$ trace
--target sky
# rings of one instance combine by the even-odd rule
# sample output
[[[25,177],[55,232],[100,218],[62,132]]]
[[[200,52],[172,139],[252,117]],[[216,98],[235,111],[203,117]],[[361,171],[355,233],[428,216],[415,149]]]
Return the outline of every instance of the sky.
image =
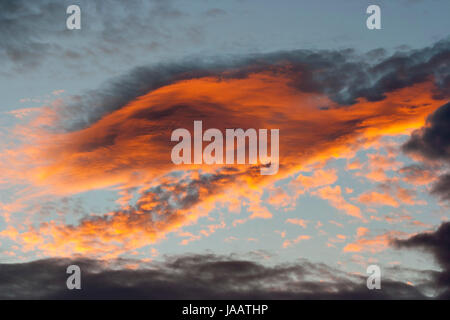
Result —
[[[450,39],[449,2],[436,0],[360,1],[287,1],[245,0],[213,1],[117,1],[0,0],[0,279],[0,299],[87,298],[202,299],[206,298],[283,299],[370,299],[427,298],[448,299],[450,272],[449,242],[450,160]],[[179,127],[193,132],[194,121],[202,121],[203,129],[216,128],[223,133],[230,128],[279,129],[279,170],[273,175],[260,175],[261,164],[173,164],[171,133]],[[83,290],[66,290],[65,267],[77,263],[83,272]],[[66,8],[74,3],[81,8],[81,30],[66,29]],[[378,265],[382,272],[382,290],[369,290],[366,286],[368,265]],[[366,8],[374,3],[381,8],[381,30],[368,30]]]

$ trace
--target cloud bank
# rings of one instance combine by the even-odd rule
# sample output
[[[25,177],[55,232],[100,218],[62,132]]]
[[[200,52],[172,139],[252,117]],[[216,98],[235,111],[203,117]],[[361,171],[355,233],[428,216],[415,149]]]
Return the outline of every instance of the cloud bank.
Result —
[[[70,260],[58,259],[42,260],[21,264],[0,265],[0,299],[180,299],[245,299],[250,300],[263,299],[426,299],[415,287],[403,283],[387,279],[383,280],[383,290],[367,290],[365,277],[348,275],[323,264],[313,264],[306,261],[282,265],[266,266],[256,262],[209,254],[210,255],[187,255],[169,258],[158,264],[136,269],[126,269],[131,265],[126,261],[119,261],[119,266],[109,265],[93,260]],[[66,287],[66,267],[71,264],[79,265],[82,271],[82,289],[69,291]]]

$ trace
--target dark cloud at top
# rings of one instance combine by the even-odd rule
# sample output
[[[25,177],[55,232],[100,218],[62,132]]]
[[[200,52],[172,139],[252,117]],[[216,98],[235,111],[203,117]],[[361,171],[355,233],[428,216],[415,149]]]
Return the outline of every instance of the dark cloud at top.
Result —
[[[187,255],[168,258],[162,262],[134,270],[124,268],[134,261],[118,261],[116,267],[106,267],[100,261],[55,259],[43,260],[20,264],[0,264],[0,299],[421,299],[426,298],[415,288],[400,282],[385,279],[382,284],[382,290],[367,290],[365,277],[348,275],[323,264],[313,264],[303,260],[297,263],[268,266],[252,261],[208,254],[204,255]],[[66,267],[72,264],[80,266],[82,274],[81,282],[82,290],[67,290],[66,285]]]
[[[62,59],[66,65],[73,59],[102,59],[108,56],[124,57],[134,48],[143,48],[148,52],[159,47],[161,41],[166,40],[171,37],[161,26],[186,15],[174,5],[172,1],[153,0],[149,1],[137,0],[124,1],[116,0],[93,1],[85,0],[41,0],[37,1],[21,0],[0,0],[0,56],[2,60],[11,62],[15,70],[23,72],[28,71],[47,61],[54,59]],[[81,9],[81,30],[72,31],[66,29],[67,7],[73,4],[79,5]]]
[[[49,43],[47,38],[48,34],[56,34],[63,29],[63,19],[58,24],[58,18],[66,12],[61,2],[47,1],[42,1],[41,2],[20,0],[14,1],[1,0],[0,5],[0,56],[2,56],[2,60],[6,58],[25,67],[34,67],[52,50],[58,50],[55,45]]]
[[[434,112],[427,120],[427,125],[423,128],[414,132],[411,137],[403,146],[403,150],[408,153],[414,153],[420,155],[426,159],[434,161],[440,161],[446,164],[450,164],[450,103],[447,103]],[[433,187],[432,192],[438,195],[443,199],[450,200],[450,175],[447,173],[440,177]]]
[[[450,300],[450,226],[450,222],[444,222],[435,232],[425,233],[421,233],[411,237],[411,238],[404,240],[398,240],[394,241],[394,245],[399,248],[415,248],[422,249],[434,256],[438,264],[442,267],[443,271],[436,275],[436,285],[440,288],[444,290],[443,297]]]
[[[383,100],[386,93],[430,79],[437,84],[436,97],[450,97],[450,41],[446,40],[420,50],[400,51],[386,58],[383,49],[371,51],[366,55],[357,55],[353,50],[327,51],[299,50],[214,59],[202,58],[136,68],[129,73],[109,82],[102,87],[82,95],[68,107],[72,124],[69,128],[74,129],[86,126],[98,120],[104,114],[120,108],[134,98],[175,81],[208,75],[236,77],[245,77],[250,73],[263,70],[277,72],[276,66],[289,65],[292,85],[303,91],[323,93],[342,105],[353,104],[359,97],[373,101]],[[63,58],[66,65],[72,65],[70,58],[92,59],[97,65],[102,62],[111,64],[113,60],[104,60],[108,57],[116,58],[127,57],[120,64],[142,58],[142,54],[169,42],[179,43],[182,39],[191,37],[190,41],[198,41],[200,31],[195,23],[182,22],[184,27],[181,32],[174,21],[190,16],[178,8],[172,1],[154,0],[150,1],[134,0],[124,2],[119,0],[91,1],[46,0],[38,1],[16,0],[17,1],[0,1],[0,54],[5,61],[12,61],[18,68],[25,70],[36,66],[50,58]],[[65,30],[66,7],[74,3],[79,4],[82,10],[82,30],[75,32]],[[217,14],[220,9],[212,9],[206,12]],[[138,46],[145,51],[132,50]]]
[[[442,41],[429,48],[398,53],[373,63],[369,61],[373,56],[373,52],[358,57],[352,50],[324,51],[299,50],[211,59],[192,59],[175,63],[169,63],[150,66],[137,67],[127,74],[107,82],[104,86],[76,97],[76,101],[67,108],[65,118],[69,121],[64,126],[70,130],[78,129],[88,126],[106,114],[121,108],[128,102],[153,90],[177,81],[207,76],[243,78],[254,72],[282,72],[291,79],[291,85],[304,92],[313,92],[326,94],[333,100],[341,105],[349,105],[355,103],[358,98],[364,98],[370,101],[384,100],[386,93],[429,80],[437,84],[435,95],[441,98],[450,96],[447,85],[450,72],[450,41]],[[289,70],[280,71],[281,66],[288,66]]]

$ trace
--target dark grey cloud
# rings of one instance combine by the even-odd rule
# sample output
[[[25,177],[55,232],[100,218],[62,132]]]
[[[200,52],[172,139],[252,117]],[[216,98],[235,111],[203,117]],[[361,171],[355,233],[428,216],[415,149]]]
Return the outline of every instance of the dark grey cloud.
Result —
[[[25,67],[33,67],[40,63],[50,51],[57,49],[54,44],[48,42],[47,34],[56,34],[63,30],[64,19],[58,21],[58,17],[64,17],[65,9],[61,3],[46,1],[41,2],[20,0],[14,1],[2,0],[0,3],[0,55],[2,60],[8,59]]]
[[[436,84],[436,96],[449,98],[450,94],[447,84],[450,73],[450,41],[441,41],[430,47],[419,50],[403,51],[384,58],[382,52],[370,52],[366,55],[358,55],[351,50],[325,51],[299,50],[241,56],[214,58],[193,59],[172,63],[138,67],[127,74],[106,83],[101,87],[74,98],[74,102],[62,112],[67,122],[63,126],[72,130],[88,126],[108,113],[121,108],[128,102],[146,93],[176,81],[207,76],[215,76],[221,78],[242,78],[259,71],[277,72],[277,66],[289,64],[289,71],[285,70],[283,75],[291,78],[291,85],[302,91],[326,94],[333,100],[343,106],[355,103],[358,98],[365,98],[372,102],[384,99],[386,94],[394,90],[430,80]],[[375,62],[371,61],[375,54],[379,57]]]
[[[435,176],[434,170],[439,170],[440,166],[438,165],[433,165],[420,163],[415,163],[401,168],[398,172],[401,175],[405,178],[407,182],[411,182],[414,183],[417,181],[423,180],[424,178],[433,177]]]
[[[408,248],[421,249],[430,254],[435,258],[437,263],[442,267],[443,271],[435,274],[435,285],[443,290],[442,296],[449,300],[450,296],[450,226],[450,222],[445,222],[440,225],[438,229],[433,232],[425,233],[421,233],[404,240],[394,240],[393,245],[399,248]]]
[[[433,185],[432,192],[434,194],[440,197],[445,200],[450,201],[450,174],[448,173],[440,176],[437,182]]]
[[[175,214],[177,209],[188,209],[203,201],[208,197],[219,193],[222,189],[235,180],[240,173],[229,172],[229,174],[225,174],[227,171],[223,173],[211,174],[200,174],[198,178],[193,179],[189,178],[179,178],[175,177],[171,182],[164,182],[142,194],[136,205],[136,210],[157,216],[159,219],[164,216]],[[151,210],[145,209],[147,203],[157,204],[152,206]]]
[[[211,8],[213,9],[206,10],[204,13],[205,16],[212,17],[214,18],[220,16],[226,15],[228,13],[224,10],[219,8]]]
[[[447,103],[436,110],[433,114],[428,117],[426,127],[414,132],[408,142],[403,147],[404,151],[418,153],[431,160],[450,160],[450,103]]]
[[[403,146],[403,150],[408,153],[418,154],[428,160],[440,162],[444,163],[446,165],[450,164],[450,103],[447,103],[435,111],[433,114],[428,117],[426,126],[412,133],[411,137]],[[444,199],[450,200],[450,173],[446,173],[437,178],[437,182],[433,185],[432,192]]]
[[[323,264],[315,264],[302,260],[296,263],[267,266],[254,261],[210,254],[167,257],[164,261],[148,265],[135,270],[126,269],[125,265],[134,261],[116,261],[114,267],[107,267],[100,261],[81,259],[76,260],[60,259],[43,260],[20,264],[0,264],[0,299],[422,299],[426,297],[413,287],[400,282],[384,279],[381,290],[367,290],[365,277],[346,274]],[[72,264],[80,266],[82,273],[81,290],[67,290],[66,285],[66,267]]]
[[[172,0],[153,0],[149,1],[139,0],[122,1],[118,0],[91,1],[87,0],[41,0],[37,1],[21,0],[0,0],[0,58],[6,62],[11,62],[14,70],[23,72],[30,70],[49,60],[56,59],[62,59],[66,64],[71,63],[67,58],[78,60],[82,58],[95,62],[100,58],[104,60],[106,56],[120,58],[129,57],[129,51],[138,48],[143,49],[147,52],[158,49],[163,41],[173,37],[163,26],[187,16],[174,5]],[[81,30],[72,31],[66,29],[67,7],[73,4],[79,5],[81,9],[81,18],[82,26]]]

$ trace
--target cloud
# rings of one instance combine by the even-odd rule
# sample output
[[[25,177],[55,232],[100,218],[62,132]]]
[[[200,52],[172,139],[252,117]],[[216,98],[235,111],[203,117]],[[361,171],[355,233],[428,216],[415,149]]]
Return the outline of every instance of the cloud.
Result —
[[[87,257],[100,257],[104,259],[114,258],[125,252],[149,245],[163,238],[166,234],[179,230],[181,226],[195,222],[200,217],[207,214],[214,204],[221,199],[220,190],[237,177],[232,174],[228,175],[220,174],[215,175],[205,174],[195,177],[187,175],[185,177],[175,176],[166,177],[154,187],[142,191],[135,205],[101,215],[83,217],[77,225],[67,225],[54,222],[43,223],[36,227],[31,226],[21,232],[11,226],[0,233],[0,237],[8,238],[18,242],[24,252],[38,249],[48,256],[67,257],[75,255],[81,255]]]
[[[309,240],[311,239],[311,236],[305,235],[300,235],[295,238],[296,239],[290,240],[285,240],[283,243],[283,248],[286,248],[292,246],[294,244],[298,243],[302,241]]]
[[[86,0],[75,1],[81,7],[81,30],[72,31],[66,29],[67,7],[75,3],[66,0],[44,0],[36,1],[16,0],[14,1],[1,1],[0,6],[0,27],[3,31],[0,35],[0,56],[2,60],[11,62],[15,70],[28,71],[51,59],[55,62],[59,60],[68,65],[82,58],[98,64],[98,59],[122,58],[128,55],[128,50],[143,49],[148,52],[159,48],[162,40],[170,41],[169,37],[163,29],[175,20],[184,18],[185,14],[173,5],[173,1],[165,1],[155,0],[149,1],[131,0],[125,5],[119,0],[107,0],[100,2],[94,2]],[[151,39],[135,36],[144,33],[152,33]],[[186,39],[190,39],[188,32],[182,34]]]
[[[426,185],[430,183],[435,180],[435,176],[433,173],[433,168],[430,168],[424,165],[415,164],[400,168],[399,172],[407,183],[412,184],[418,186],[422,185]]]
[[[302,219],[294,218],[289,218],[288,220],[287,218],[285,222],[288,223],[301,226],[301,227],[306,228],[307,226],[308,221]]]
[[[402,204],[411,205],[409,206],[418,205],[424,205],[427,203],[425,201],[417,199],[417,194],[415,190],[408,189],[400,186],[396,180],[387,180],[376,187],[381,191],[367,191],[361,194],[357,199],[359,202],[364,204],[368,206],[389,206],[397,208]]]
[[[295,179],[294,183],[296,184],[298,183],[302,188],[307,190],[313,188],[321,186],[330,185],[334,184],[338,178],[335,169],[331,169],[327,170],[315,170],[311,176],[300,175]]]
[[[390,171],[395,171],[403,164],[396,160],[394,156],[385,156],[381,154],[367,154],[368,158],[367,163],[365,166],[365,172],[359,172],[355,174],[358,176],[363,176],[368,179],[373,181],[382,182],[388,180],[386,173]],[[352,168],[351,164],[349,168]]]
[[[398,201],[393,197],[387,193],[382,193],[374,191],[370,192],[366,192],[360,195],[358,199],[358,201],[366,205],[371,206],[381,206],[385,205],[389,206],[398,207],[399,205]]]
[[[413,132],[409,140],[403,146],[404,151],[411,154],[418,155],[426,161],[430,161],[447,164],[446,165],[450,164],[450,102],[441,107],[428,117],[426,125],[422,128]],[[444,173],[437,177],[437,181],[432,188],[432,193],[446,200],[450,200],[450,182],[449,173]]]
[[[209,9],[203,13],[205,16],[214,18],[225,15],[228,13],[224,10],[219,8],[211,8],[213,9]]]
[[[391,241],[400,236],[405,234],[401,232],[395,231],[390,231],[383,234],[378,235],[374,236],[369,236],[369,230],[366,228],[358,228],[356,238],[354,242],[348,244],[343,248],[343,252],[365,252],[376,253],[387,249],[390,245]]]
[[[443,199],[450,201],[450,174],[447,174],[440,176],[438,181],[434,185],[432,191],[432,193],[437,195]]]
[[[367,139],[388,133],[399,133],[410,127],[415,127],[439,102],[432,101],[429,83],[390,94],[385,100],[371,103],[364,101],[348,108],[332,108],[325,110],[317,110],[317,105],[334,103],[324,96],[298,91],[290,87],[289,70],[286,75],[267,73],[256,73],[243,78],[220,79],[209,77],[179,81],[152,91],[129,103],[122,108],[105,116],[85,129],[65,133],[39,130],[39,135],[32,131],[25,148],[17,151],[18,159],[6,158],[5,163],[16,163],[19,168],[25,158],[33,163],[34,170],[9,174],[16,179],[24,176],[42,187],[57,186],[60,192],[73,192],[106,187],[126,183],[131,179],[149,179],[164,172],[175,169],[170,158],[171,150],[170,133],[177,128],[192,128],[194,120],[202,119],[205,127],[212,127],[221,130],[228,128],[279,128],[281,132],[280,172],[286,172],[309,162],[337,157],[359,138]],[[404,99],[405,94],[410,98],[422,99],[430,102],[411,112]],[[322,131],[313,131],[312,127],[323,127]],[[12,169],[6,168],[5,177]],[[29,125],[24,133],[30,132]],[[13,151],[4,157],[14,155]]]
[[[210,254],[208,255],[189,255],[169,257],[164,261],[147,264],[137,261],[118,260],[107,263],[103,261],[83,259],[78,260],[60,259],[50,259],[18,264],[0,264],[0,299],[214,299],[393,299],[422,299],[426,297],[415,288],[402,282],[384,279],[382,290],[367,290],[365,277],[347,274],[323,264],[312,264],[305,260],[296,263],[268,266],[252,261]],[[66,267],[72,264],[80,266],[82,273],[82,290],[67,290],[66,285]],[[315,281],[318,277],[322,282]]]
[[[0,4],[0,28],[2,31],[0,35],[0,55],[2,59],[7,59],[19,64],[23,64],[27,67],[34,67],[39,64],[40,60],[45,58],[52,50],[58,49],[57,45],[48,43],[44,36],[50,32],[56,33],[62,30],[63,24],[58,22],[59,13],[63,13],[63,19],[65,10],[61,3],[46,1],[39,3],[19,0],[17,1],[2,1]]]
[[[425,252],[429,253],[434,256],[438,264],[442,267],[443,271],[438,273],[435,278],[436,285],[444,291],[441,295],[446,299],[450,299],[450,250],[449,252],[450,244],[450,222],[444,222],[434,231],[417,234],[407,239],[402,240],[396,239],[392,244],[398,248],[413,248],[421,249]]]
[[[428,159],[435,160],[450,160],[450,102],[441,107],[428,117],[427,121],[427,125],[423,128],[414,132],[411,136],[410,140],[403,146],[404,151],[413,153],[417,153]]]
[[[209,77],[221,79],[243,79],[257,73],[268,72],[286,76],[290,87],[302,92],[326,96],[337,105],[352,105],[362,98],[372,102],[384,100],[387,93],[429,81],[435,85],[433,98],[442,99],[450,96],[442,80],[450,73],[447,63],[450,47],[450,41],[441,41],[430,47],[409,52],[397,53],[373,66],[367,56],[359,56],[350,50],[328,51],[297,50],[229,57],[184,60],[177,63],[168,63],[151,66],[144,66],[135,68],[127,74],[106,83],[100,88],[77,97],[76,101],[67,108],[65,120],[70,119],[68,129],[78,129],[88,126],[105,115],[123,107],[129,102],[148,92],[181,80]],[[319,107],[329,108],[334,106],[324,101]]]
[[[361,213],[361,210],[356,206],[346,201],[342,195],[342,192],[340,186],[330,187],[331,186],[326,186],[315,191],[310,194],[312,194],[329,201],[330,204],[337,209],[342,211],[349,215],[360,219],[364,219]]]
[[[359,72],[354,60],[365,60],[345,51],[311,51],[301,50],[220,60],[214,62],[169,64],[135,69],[130,73],[82,96],[66,104],[41,109],[43,113],[13,131],[23,143],[1,154],[0,163],[3,179],[14,185],[27,185],[39,195],[68,196],[96,189],[139,190],[138,197],[144,196],[137,205],[80,220],[77,225],[59,225],[53,222],[34,226],[26,233],[30,248],[42,249],[46,253],[75,252],[104,254],[111,251],[117,254],[119,245],[110,246],[114,239],[123,244],[123,250],[139,247],[147,239],[154,241],[199,217],[191,211],[202,205],[198,213],[205,214],[221,201],[239,202],[243,198],[255,203],[255,190],[262,190],[273,182],[298,173],[310,165],[345,156],[363,144],[385,135],[399,135],[424,125],[425,117],[444,103],[435,94],[441,89],[435,77],[419,77],[414,82],[406,81],[402,85],[377,87],[386,91],[378,98],[344,90],[341,85],[352,85],[351,72]],[[194,120],[202,120],[205,128],[217,128],[222,131],[228,128],[280,128],[280,170],[276,176],[260,176],[259,165],[212,166],[200,165],[175,166],[169,157],[174,144],[170,140],[171,132],[178,128],[192,129]],[[359,208],[345,200],[339,186],[331,187],[337,176],[333,170],[320,170],[313,173],[313,178],[299,177],[304,188],[325,186],[313,192],[350,216],[363,218]],[[448,46],[442,41],[433,47],[409,53],[415,60],[405,63],[408,57],[386,61],[377,74],[383,74],[398,61],[418,72],[414,63],[425,59],[422,54],[440,66]],[[254,218],[270,218],[273,214],[260,203],[248,207]],[[201,181],[207,177],[213,186],[210,191],[204,189]],[[187,178],[178,185],[173,182],[176,172]],[[345,77],[337,83],[331,73],[338,72]],[[168,206],[171,191],[177,207]],[[162,214],[156,222],[152,217],[162,210]],[[341,104],[350,96],[352,105]]]

